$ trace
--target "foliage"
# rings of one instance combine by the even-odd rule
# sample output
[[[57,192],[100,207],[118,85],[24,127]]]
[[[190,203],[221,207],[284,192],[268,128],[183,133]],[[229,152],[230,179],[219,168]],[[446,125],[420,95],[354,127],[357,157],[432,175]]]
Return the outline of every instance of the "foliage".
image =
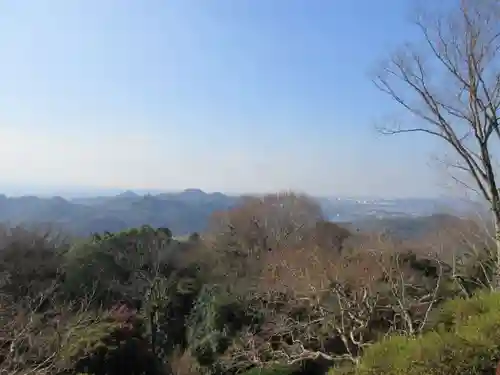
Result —
[[[441,329],[428,332],[420,336],[395,335],[375,344],[366,350],[355,373],[361,375],[376,374],[399,375],[441,374],[452,375],[494,373],[500,358],[500,310],[492,308],[499,300],[498,295],[493,296],[485,294],[477,297],[473,303],[462,300],[452,301],[444,310],[449,311],[454,307],[458,307],[460,311],[449,330]],[[483,312],[475,315],[468,315],[477,307],[479,311],[484,302]],[[464,316],[461,312],[467,312]]]
[[[494,245],[486,246],[483,245],[478,248],[473,247],[465,251],[456,267],[456,277],[458,281],[467,295],[471,295],[477,291],[486,288],[492,288],[495,274],[497,253],[494,250]]]
[[[64,269],[66,274],[63,286],[63,290],[68,299],[76,299],[93,293],[98,301],[105,301],[112,297],[115,291],[115,287],[118,283],[123,282],[128,278],[127,270],[119,266],[115,261],[113,255],[100,248],[97,244],[81,242],[73,246],[68,252],[65,257]]]
[[[190,268],[179,270],[177,273],[168,279],[164,277],[159,277],[148,295],[146,296],[143,308],[149,317],[150,327],[150,333],[156,342],[155,346],[157,346],[156,354],[164,358],[171,354],[175,347],[186,348],[188,344],[186,337],[187,324],[186,322],[192,309],[201,287],[201,281],[196,269]]]
[[[140,269],[153,267],[153,263],[161,261],[160,257],[167,255],[159,252],[166,251],[172,240],[172,234],[170,230],[166,228],[161,228],[155,229],[150,226],[145,225],[139,228],[133,228],[117,233],[106,233],[102,236],[98,234],[94,234],[93,241],[101,250],[112,254],[116,262],[126,268],[135,268]]]
[[[159,366],[150,350],[145,334],[144,324],[141,318],[133,311],[123,306],[119,306],[89,324],[84,326],[73,327],[67,327],[72,332],[69,339],[59,356],[65,368],[70,368],[74,371],[98,375],[117,375],[126,374],[135,375],[144,374],[153,375],[159,373]]]
[[[238,230],[196,235],[179,243],[168,229],[144,226],[114,233],[105,232],[74,243],[69,249],[46,242],[21,241],[0,254],[0,267],[27,292],[25,298],[14,293],[14,284],[1,288],[0,335],[0,370],[6,372],[22,369],[43,369],[43,373],[134,374],[174,373],[180,375],[233,375],[247,372],[253,374],[320,375],[334,365],[336,374],[360,371],[370,354],[370,346],[394,332],[404,332],[404,340],[418,336],[421,331],[447,338],[460,321],[472,321],[476,313],[493,314],[500,302],[491,295],[458,302],[440,303],[458,294],[450,267],[438,258],[410,251],[400,243],[379,242],[379,251],[351,248],[355,236],[336,224],[319,221],[307,199],[291,195],[276,195],[260,201],[250,200],[252,206],[229,212]],[[274,244],[271,250],[258,245],[262,239]],[[33,248],[46,250],[33,254]],[[230,238],[236,245],[224,241]]]
[[[171,232],[164,228],[157,229],[147,226],[140,227],[117,233],[94,234],[91,241],[77,243],[66,253],[65,274],[66,272],[65,289],[73,299],[82,294],[96,294],[98,299],[124,299],[130,301],[141,300],[147,290],[149,281],[158,274],[171,273],[168,262],[169,246],[172,242]]]
[[[228,248],[243,255],[248,255],[248,253],[259,252],[294,246],[302,239],[307,232],[323,219],[321,208],[313,199],[307,196],[290,193],[268,194],[262,198],[248,197],[244,200],[243,204],[228,211],[215,213],[212,217],[210,223],[211,230],[216,236],[219,247]]]
[[[72,287],[79,291],[86,290],[79,285],[89,286],[98,282],[98,296],[104,293],[111,302],[118,300],[127,301],[135,306],[141,306],[144,311],[153,351],[157,356],[166,357],[178,345],[185,346],[185,319],[189,312],[200,287],[199,270],[191,265],[180,262],[171,232],[166,228],[155,229],[148,226],[115,233],[94,234],[91,242],[82,244],[80,248],[73,248],[68,255],[69,262],[67,285],[72,281]]]
[[[310,238],[311,236],[310,242],[315,244],[320,247],[326,249],[330,249],[336,251],[340,253],[344,250],[344,243],[352,234],[349,230],[339,225],[332,222],[326,221],[318,221],[315,225],[314,229],[311,231]]]
[[[54,285],[62,276],[62,266],[63,254],[66,250],[66,245],[54,233],[19,227],[10,228],[5,226],[0,226],[0,290],[5,294],[17,300],[28,298],[38,298]]]
[[[239,299],[236,295],[231,295],[225,290],[219,286],[204,286],[199,295],[194,305],[187,322],[188,327],[187,336],[190,349],[201,365],[208,366],[212,366],[216,365],[217,356],[223,354],[229,347],[236,333],[245,325],[252,324],[257,317],[251,315],[247,308],[246,301]]]
[[[448,301],[435,310],[431,318],[429,326],[434,329],[442,329],[449,330],[456,326],[466,324],[472,318],[492,312],[496,311],[500,311],[500,293],[491,293],[488,291],[482,291],[470,298],[458,298]]]

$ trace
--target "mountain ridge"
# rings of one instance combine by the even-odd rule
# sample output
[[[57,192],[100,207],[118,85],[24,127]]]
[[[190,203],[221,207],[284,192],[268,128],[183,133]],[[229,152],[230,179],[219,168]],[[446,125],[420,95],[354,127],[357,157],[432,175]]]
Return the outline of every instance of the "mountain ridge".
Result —
[[[207,193],[200,189],[192,188],[177,192],[162,192],[155,194],[140,194],[129,189],[112,196],[103,196],[64,198],[60,196],[42,197],[31,195],[12,197],[0,193],[0,222],[7,222],[13,225],[24,224],[49,223],[77,236],[84,236],[94,232],[117,231],[146,224],[158,227],[169,227],[175,235],[184,235],[205,230],[210,217],[214,212],[229,209],[240,203],[243,196],[234,196],[216,192]],[[315,198],[323,210],[324,214],[329,220],[339,222],[360,223],[370,228],[369,220],[403,217],[420,217],[440,213],[459,215],[458,204],[448,204],[445,208],[438,200],[415,198],[375,200],[371,201],[351,199],[331,198]]]

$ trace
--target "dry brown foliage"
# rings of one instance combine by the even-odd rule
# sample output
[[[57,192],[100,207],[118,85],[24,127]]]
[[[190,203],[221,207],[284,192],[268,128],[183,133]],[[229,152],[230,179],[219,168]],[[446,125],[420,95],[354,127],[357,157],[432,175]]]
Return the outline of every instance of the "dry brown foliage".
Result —
[[[322,214],[320,206],[310,198],[306,196],[288,192],[268,195],[261,198],[255,197],[247,197],[242,205],[228,211],[215,213],[209,222],[210,233],[231,235],[231,238],[248,251],[275,249],[299,242],[305,238],[306,232],[322,219]]]
[[[195,357],[191,354],[189,350],[183,351],[181,349],[177,349],[171,354],[169,361],[170,368],[172,375],[200,375],[201,373],[198,362]]]
[[[83,330],[99,321],[99,314],[87,314],[89,301],[85,301],[79,306],[71,304],[55,306],[49,311],[37,313],[36,308],[28,309],[23,308],[18,304],[9,305],[7,301],[2,301],[1,309],[0,336],[0,372],[11,375],[20,374],[24,375],[31,374],[51,374],[64,369],[61,362],[61,353],[67,346],[75,330]]]
[[[260,366],[272,363],[286,363],[291,364],[311,359],[332,362],[346,360],[357,362],[362,349],[377,339],[372,329],[387,333],[395,331],[411,335],[423,330],[430,311],[441,298],[439,294],[442,282],[443,268],[442,262],[435,257],[427,257],[430,264],[435,270],[436,276],[425,278],[421,272],[413,269],[410,248],[403,248],[401,242],[380,236],[365,236],[357,249],[347,249],[341,254],[326,247],[312,246],[282,248],[253,257],[245,257],[245,268],[253,270],[252,291],[260,302],[258,309],[263,312],[267,323],[258,332],[248,328],[244,331],[226,354],[228,366],[239,366],[245,363]],[[229,278],[231,284],[236,284],[239,280]],[[295,315],[295,311],[303,311],[304,315]],[[250,279],[245,279],[246,285],[250,285]]]
[[[231,280],[232,286],[241,285],[240,289],[259,289],[266,283],[274,283],[273,288],[278,289],[278,283],[283,288],[300,291],[311,290],[311,285],[301,281],[306,273],[324,274],[324,268],[321,263],[333,264],[332,260],[338,256],[346,239],[350,236],[349,231],[333,223],[324,221],[319,205],[309,197],[293,193],[277,193],[260,198],[248,196],[244,204],[228,211],[214,214],[210,222],[211,238],[210,245],[218,255],[214,262],[214,273],[219,272],[225,280]],[[314,270],[314,267],[323,267],[321,271]]]

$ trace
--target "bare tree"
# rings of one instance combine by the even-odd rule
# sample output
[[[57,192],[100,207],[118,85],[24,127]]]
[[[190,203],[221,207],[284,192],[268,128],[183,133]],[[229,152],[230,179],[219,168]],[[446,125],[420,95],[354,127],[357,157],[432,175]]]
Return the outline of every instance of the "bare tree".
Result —
[[[395,332],[408,335],[418,334],[426,327],[431,309],[443,299],[445,282],[444,265],[437,259],[412,258],[410,253],[397,253],[397,246],[387,242],[378,244],[379,251],[367,246],[344,255],[321,248],[308,248],[303,251],[285,251],[268,253],[258,281],[258,287],[247,296],[250,308],[255,310],[262,319],[261,323],[245,326],[220,361],[227,371],[251,366],[263,367],[275,364],[292,365],[309,361],[329,367],[333,364],[358,363],[363,350],[381,336]],[[418,268],[414,267],[413,261],[418,262]]]
[[[0,296],[0,373],[12,375],[49,374],[61,371],[68,365],[63,358],[63,353],[67,348],[76,333],[89,329],[93,325],[97,324],[101,319],[100,315],[91,313],[90,306],[94,303],[95,292],[84,296],[81,300],[63,303],[58,303],[56,293],[57,288],[53,287],[47,290],[37,298],[26,297],[24,303],[20,301],[14,303],[4,296]],[[50,309],[43,312],[39,311],[41,307],[50,298]]]
[[[283,193],[270,194],[263,197],[246,197],[242,204],[227,211],[215,213],[211,218],[209,225],[211,236],[213,237],[211,245],[220,256],[220,267],[214,267],[223,270],[224,276],[237,275],[237,280],[246,280],[261,273],[267,254],[278,254],[284,251],[295,251],[304,244],[304,240],[308,238],[318,222],[323,219],[321,208],[317,202],[308,196],[285,192]]]
[[[455,169],[454,179],[472,189],[488,202],[496,227],[496,248],[497,268],[495,286],[500,288],[500,195],[498,190],[497,169],[495,162],[500,138],[499,119],[500,97],[500,2],[496,0],[457,0],[454,7],[441,13],[434,9],[437,16],[430,17],[420,16],[416,22],[422,38],[423,45],[407,45],[398,53],[393,56],[388,64],[375,79],[375,85],[411,114],[412,127],[400,126],[382,131],[387,134],[410,133],[423,133],[439,138],[451,146],[456,160],[450,165]]]
[[[270,194],[263,197],[246,197],[242,205],[228,211],[217,213],[210,220],[211,231],[215,233],[230,233],[249,250],[253,249],[265,250],[286,247],[292,243],[296,243],[304,238],[307,231],[315,226],[317,222],[323,219],[321,208],[318,203],[309,197],[291,192],[281,192],[283,193]]]

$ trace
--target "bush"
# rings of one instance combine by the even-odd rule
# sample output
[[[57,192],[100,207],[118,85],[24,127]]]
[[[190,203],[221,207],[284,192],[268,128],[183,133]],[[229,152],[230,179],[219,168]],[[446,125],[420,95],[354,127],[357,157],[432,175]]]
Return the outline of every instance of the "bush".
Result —
[[[108,313],[102,318],[91,320],[91,324],[81,324],[81,316],[73,326],[67,327],[70,335],[60,354],[60,367],[73,370],[71,372],[101,375],[137,375],[141,374],[154,375],[160,373],[156,358],[150,350],[150,346],[145,334],[145,330],[142,321],[133,310],[123,307],[119,307]]]
[[[438,330],[426,333],[418,337],[400,336],[394,336],[373,345],[366,350],[354,374],[361,375],[419,375],[426,374],[433,375],[494,374],[500,355],[500,310],[494,307],[500,299],[499,294],[481,294],[470,301],[460,300],[452,301],[443,308],[442,314],[443,322],[449,326],[448,332],[441,326]],[[452,307],[456,307],[455,314],[452,314]]]
[[[54,281],[61,277],[62,254],[67,248],[55,240],[53,235],[28,228],[21,227],[9,228],[0,224],[0,288],[3,296],[9,295],[13,300],[30,299],[37,299],[53,286]]]
[[[150,286],[148,280],[154,279],[158,276],[169,276],[176,268],[169,258],[171,254],[171,232],[166,228],[154,229],[148,226],[144,226],[117,233],[94,234],[92,240],[82,241],[74,244],[66,254],[64,267],[65,275],[64,291],[70,299],[78,299],[92,294],[99,302],[109,306],[118,300],[136,303],[142,300],[146,291]]]
[[[189,346],[200,365],[211,369],[210,371],[219,372],[213,369],[221,365],[220,360],[220,356],[227,351],[234,339],[242,328],[257,322],[259,318],[249,310],[248,301],[233,294],[231,294],[223,288],[215,285],[211,286],[206,285],[202,289],[187,320],[187,337]]]
[[[449,330],[458,325],[466,323],[470,319],[480,314],[485,314],[494,311],[500,311],[500,293],[495,293],[481,292],[468,299],[460,298],[454,299],[446,302],[434,311],[429,322],[429,326],[434,329],[442,328],[441,329]]]
[[[63,290],[66,296],[70,299],[79,299],[94,294],[99,303],[108,298],[117,282],[122,282],[128,278],[127,270],[124,269],[117,264],[112,254],[101,249],[97,244],[82,242],[73,246],[65,255],[65,262],[64,266],[65,278],[63,285]]]

